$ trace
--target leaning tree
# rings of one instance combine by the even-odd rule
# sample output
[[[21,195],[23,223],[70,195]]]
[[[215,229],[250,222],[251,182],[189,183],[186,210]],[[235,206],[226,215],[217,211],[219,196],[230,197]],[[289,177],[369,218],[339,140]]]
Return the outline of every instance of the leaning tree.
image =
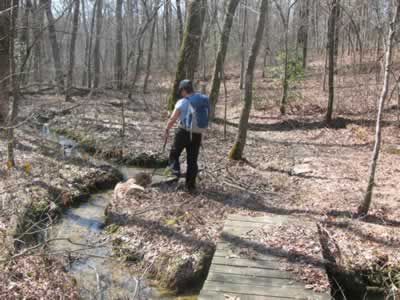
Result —
[[[0,3],[0,124],[5,124],[7,117],[8,112],[9,96],[9,84],[8,86],[10,68],[9,63],[10,39],[9,35],[10,25],[11,8],[12,2],[11,0],[2,0]]]
[[[184,79],[189,79],[193,81],[198,62],[200,45],[201,43],[202,29],[204,21],[206,9],[206,0],[193,0],[189,2],[187,15],[187,19],[180,52],[174,83],[168,98],[168,110],[172,111],[176,103],[179,82]]]
[[[371,204],[374,185],[375,185],[375,177],[380,151],[382,140],[382,132],[381,125],[383,112],[385,103],[389,95],[389,88],[391,68],[393,53],[393,46],[395,38],[396,32],[396,26],[398,22],[399,18],[400,10],[400,0],[396,0],[396,8],[391,22],[389,28],[387,43],[385,47],[385,54],[384,77],[382,89],[381,94],[379,99],[379,103],[376,123],[376,127],[375,142],[370,165],[367,189],[365,194],[364,199],[358,209],[358,215],[366,215],[368,212]]]
[[[230,0],[227,9],[224,23],[220,39],[219,46],[216,59],[212,81],[212,85],[210,94],[211,110],[211,118],[212,120],[215,114],[216,105],[218,100],[221,82],[221,78],[223,78],[224,66],[229,40],[231,30],[234,16],[238,5],[240,1],[238,0]]]
[[[268,4],[268,0],[262,0],[261,4],[259,17],[257,25],[256,33],[254,38],[248,62],[245,77],[245,89],[243,98],[244,104],[241,114],[238,133],[236,140],[229,154],[229,158],[236,160],[242,159],[244,148],[246,143],[248,124],[252,103],[253,84],[254,72],[256,61],[260,48],[264,30],[267,12]]]

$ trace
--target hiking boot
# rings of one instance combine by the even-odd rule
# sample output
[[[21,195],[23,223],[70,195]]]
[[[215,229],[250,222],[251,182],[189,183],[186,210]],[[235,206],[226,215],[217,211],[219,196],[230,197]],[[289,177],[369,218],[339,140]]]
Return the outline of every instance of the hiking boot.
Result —
[[[185,189],[189,194],[193,195],[197,195],[198,193],[198,192],[195,186],[192,186],[186,185]]]

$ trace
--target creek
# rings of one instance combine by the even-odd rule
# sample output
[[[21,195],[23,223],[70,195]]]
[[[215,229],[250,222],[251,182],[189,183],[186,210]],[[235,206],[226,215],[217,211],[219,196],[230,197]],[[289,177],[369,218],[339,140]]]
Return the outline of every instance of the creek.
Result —
[[[132,267],[126,262],[119,261],[117,257],[113,257],[112,239],[105,229],[105,210],[113,193],[112,189],[91,195],[89,199],[75,207],[66,209],[58,222],[49,227],[46,238],[55,239],[51,244],[50,252],[56,255],[62,255],[71,258],[66,268],[70,275],[75,278],[82,299],[179,299],[172,292],[163,291],[151,286],[145,279],[141,278],[143,274],[135,274]],[[74,141],[51,132],[46,124],[42,127],[42,136],[60,145],[60,150],[66,158],[70,156],[79,157],[86,155],[79,152]],[[147,172],[154,173],[152,169],[121,167],[119,169],[126,180],[139,172]],[[156,172],[153,176],[153,185],[165,181],[165,177]],[[108,163],[100,161],[95,163]]]

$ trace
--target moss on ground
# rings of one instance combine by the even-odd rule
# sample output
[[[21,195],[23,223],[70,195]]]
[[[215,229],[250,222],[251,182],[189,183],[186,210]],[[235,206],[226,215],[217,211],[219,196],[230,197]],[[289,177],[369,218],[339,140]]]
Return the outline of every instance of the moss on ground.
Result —
[[[63,128],[53,128],[55,129],[51,129],[57,134],[62,135],[73,140],[78,144],[77,146],[79,149],[84,151],[89,154],[94,155],[97,151],[98,153],[97,141],[89,136],[79,131],[71,129]]]
[[[142,153],[138,155],[130,155],[126,157],[119,161],[120,163],[125,165],[128,166],[138,167],[149,168],[162,168],[167,166],[168,164],[168,158],[164,157],[154,154]]]
[[[400,265],[395,266],[390,265],[385,262],[382,264],[378,262],[367,268],[361,269],[339,270],[335,270],[327,273],[334,278],[334,282],[332,278],[333,292],[338,296],[334,299],[342,299],[342,294],[334,291],[342,290],[348,299],[358,300],[369,299],[386,299],[391,295],[391,291],[400,289]]]
[[[210,267],[214,251],[214,249],[201,249],[187,257],[164,255],[158,258],[154,264],[150,273],[150,277],[156,280],[161,287],[174,291],[179,294],[191,290],[196,289],[200,290],[201,286],[206,278]]]

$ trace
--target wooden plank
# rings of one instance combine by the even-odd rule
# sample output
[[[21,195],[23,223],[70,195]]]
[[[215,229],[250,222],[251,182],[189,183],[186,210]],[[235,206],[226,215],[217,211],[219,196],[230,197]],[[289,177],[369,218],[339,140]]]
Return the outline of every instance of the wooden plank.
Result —
[[[227,293],[204,290],[199,294],[198,300],[288,300],[291,298],[279,297],[262,296],[254,295],[248,295],[236,293]]]
[[[214,257],[232,258],[237,258],[252,259],[264,261],[279,261],[283,258],[277,256],[267,255],[258,253],[253,251],[250,256],[244,253],[237,253],[241,250],[239,249],[232,249],[229,244],[224,244],[225,247],[219,247],[219,245],[214,255]]]
[[[224,228],[224,229],[234,227],[238,227],[251,228],[255,229],[258,228],[262,229],[263,228],[269,228],[273,226],[273,224],[259,223],[254,223],[238,221],[226,221]]]
[[[255,217],[232,215],[226,220],[223,232],[226,236],[222,234],[217,244],[217,248],[210,268],[210,272],[199,297],[200,300],[210,299],[221,300],[231,299],[235,300],[283,300],[304,299],[327,300],[332,298],[327,294],[320,294],[306,289],[303,283],[295,281],[294,275],[286,271],[280,269],[281,265],[280,263],[281,257],[268,253],[268,245],[261,244],[252,241],[251,233],[264,229],[265,231],[272,230],[273,224],[277,225],[298,220],[287,216],[277,216]],[[265,246],[265,251],[255,250],[251,248],[258,246]]]
[[[286,216],[279,216],[275,215],[271,216],[261,216],[257,217],[251,216],[233,215],[230,215],[227,217],[227,221],[237,221],[255,223],[274,224],[278,224],[287,223],[291,221],[292,217]]]
[[[253,222],[248,222],[236,220],[227,220],[225,224],[224,229],[228,227],[236,227],[255,228],[267,228],[271,227],[277,223],[267,223],[257,222],[251,223]]]
[[[273,259],[280,260],[278,259],[283,259],[286,257],[284,253],[284,252],[280,255],[267,251],[269,250],[268,245],[260,245],[266,247],[263,250],[259,249],[256,250],[251,248],[247,248],[243,245],[238,244],[230,243],[226,241],[219,241],[218,243],[218,247],[217,251],[222,251],[233,254],[238,253],[245,253],[246,249],[250,250],[248,252],[252,255],[258,256],[266,258],[267,257],[271,257],[271,261]],[[245,254],[242,254],[243,257],[246,258]]]
[[[286,287],[270,287],[266,288],[265,286],[250,286],[243,284],[236,284],[217,282],[206,282],[204,288],[209,291],[212,291],[226,293],[239,293],[249,295],[267,296],[274,297],[284,297],[292,299],[313,299],[318,300],[327,299],[325,294],[318,294],[301,288],[285,286]]]
[[[250,276],[261,277],[279,278],[286,279],[292,279],[293,277],[290,273],[278,270],[265,269],[261,268],[240,267],[220,265],[216,265],[212,264],[210,268],[210,272],[215,272],[229,274],[233,274]]]
[[[232,258],[218,257],[214,257],[213,262],[212,260],[213,265],[224,265],[228,266],[247,267],[263,268],[268,269],[272,269],[279,270],[281,269],[281,265],[279,261],[258,260],[254,260],[245,258]]]
[[[266,286],[274,286],[278,287],[287,286],[294,286],[300,288],[304,288],[304,284],[296,281],[295,280],[276,278],[260,277],[231,274],[220,273],[214,272],[210,272],[208,276],[207,281],[213,281],[230,283],[235,284],[246,284],[250,286],[255,285],[268,287]]]
[[[250,227],[230,226],[225,226],[223,230],[223,233],[225,233],[237,236],[239,238],[246,238],[248,234],[250,238],[252,233],[254,235],[259,235],[259,233],[261,230],[265,230],[266,229]]]

